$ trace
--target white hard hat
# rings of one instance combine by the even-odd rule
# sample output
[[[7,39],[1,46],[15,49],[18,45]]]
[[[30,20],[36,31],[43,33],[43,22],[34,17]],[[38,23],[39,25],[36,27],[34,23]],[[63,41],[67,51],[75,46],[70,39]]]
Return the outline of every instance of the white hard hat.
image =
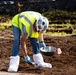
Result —
[[[44,32],[48,27],[48,25],[49,23],[47,18],[42,16],[42,17],[39,18],[36,22],[36,30],[39,32]]]

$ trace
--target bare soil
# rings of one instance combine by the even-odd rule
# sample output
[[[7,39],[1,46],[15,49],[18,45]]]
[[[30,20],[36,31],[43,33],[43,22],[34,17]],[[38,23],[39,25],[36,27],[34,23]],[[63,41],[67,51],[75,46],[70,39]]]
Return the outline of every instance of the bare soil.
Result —
[[[39,68],[37,69],[33,67],[35,66],[25,63],[24,60],[23,55],[21,50],[21,46],[20,49],[20,50],[19,54],[21,58],[19,59],[21,59],[20,62],[19,69],[17,73],[23,73],[23,75],[25,75],[26,72],[28,75],[31,74],[31,75],[33,74],[37,75],[35,74],[42,75],[76,75],[76,36],[60,37],[52,37],[52,36],[50,37],[45,35],[44,37],[46,45],[49,46],[54,46],[58,48],[59,47],[61,48],[63,53],[61,55],[57,55],[55,54],[52,56],[44,56],[43,54],[44,60],[44,61],[52,64],[53,66],[53,68],[52,69],[44,68]],[[7,72],[7,71],[9,64],[9,58],[11,55],[11,49],[13,40],[13,36],[11,31],[9,30],[3,30],[5,31],[0,31],[0,72]],[[32,60],[32,53],[33,55],[32,51],[32,48],[28,40],[27,41],[28,54],[31,58]]]

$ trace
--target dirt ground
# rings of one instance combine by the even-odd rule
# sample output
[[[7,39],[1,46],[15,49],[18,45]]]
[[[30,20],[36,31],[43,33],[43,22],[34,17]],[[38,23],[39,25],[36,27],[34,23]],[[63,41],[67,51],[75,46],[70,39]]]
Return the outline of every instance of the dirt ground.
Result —
[[[60,55],[53,54],[55,55],[53,56],[45,56],[43,55],[45,63],[46,62],[51,63],[53,67],[52,69],[45,68],[41,68],[37,69],[33,67],[35,66],[26,63],[24,62],[23,55],[21,50],[21,46],[20,49],[20,50],[19,54],[21,58],[19,59],[21,59],[20,62],[18,73],[23,73],[23,75],[24,75],[24,73],[32,74],[45,75],[76,75],[76,36],[62,37],[54,37],[44,36],[45,42],[47,46],[54,46],[58,48],[59,47],[61,48],[63,53]],[[11,31],[9,30],[3,30],[5,31],[0,31],[0,72],[7,72],[7,71],[9,64],[9,58],[11,54],[11,48],[13,40],[13,36]],[[27,41],[28,54],[31,58],[32,60],[32,56],[33,52],[32,54],[32,49],[30,44],[28,40]]]

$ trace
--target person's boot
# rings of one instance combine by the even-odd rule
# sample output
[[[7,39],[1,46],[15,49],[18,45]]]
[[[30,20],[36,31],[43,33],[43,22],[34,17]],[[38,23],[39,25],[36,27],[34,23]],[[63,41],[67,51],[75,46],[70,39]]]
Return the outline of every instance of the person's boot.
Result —
[[[21,58],[17,55],[18,56],[10,56],[10,61],[9,65],[8,72],[17,72],[18,70],[20,59]]]
[[[45,63],[41,54],[40,53],[38,54],[34,54],[33,57],[34,61],[36,65],[35,66],[36,68],[40,67],[47,68],[52,68],[52,65],[49,63]]]

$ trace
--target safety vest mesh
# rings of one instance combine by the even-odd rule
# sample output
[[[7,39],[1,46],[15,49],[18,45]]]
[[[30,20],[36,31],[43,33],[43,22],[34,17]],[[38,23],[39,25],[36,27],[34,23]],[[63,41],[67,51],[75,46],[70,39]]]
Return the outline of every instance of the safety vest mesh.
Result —
[[[39,33],[34,31],[33,28],[34,23],[35,21],[35,17],[33,13],[32,15],[26,12],[22,12],[22,13],[16,15],[12,20],[12,24],[17,27],[22,31],[22,25],[24,25],[26,29],[25,29],[28,37],[34,38],[38,38],[39,34]]]

